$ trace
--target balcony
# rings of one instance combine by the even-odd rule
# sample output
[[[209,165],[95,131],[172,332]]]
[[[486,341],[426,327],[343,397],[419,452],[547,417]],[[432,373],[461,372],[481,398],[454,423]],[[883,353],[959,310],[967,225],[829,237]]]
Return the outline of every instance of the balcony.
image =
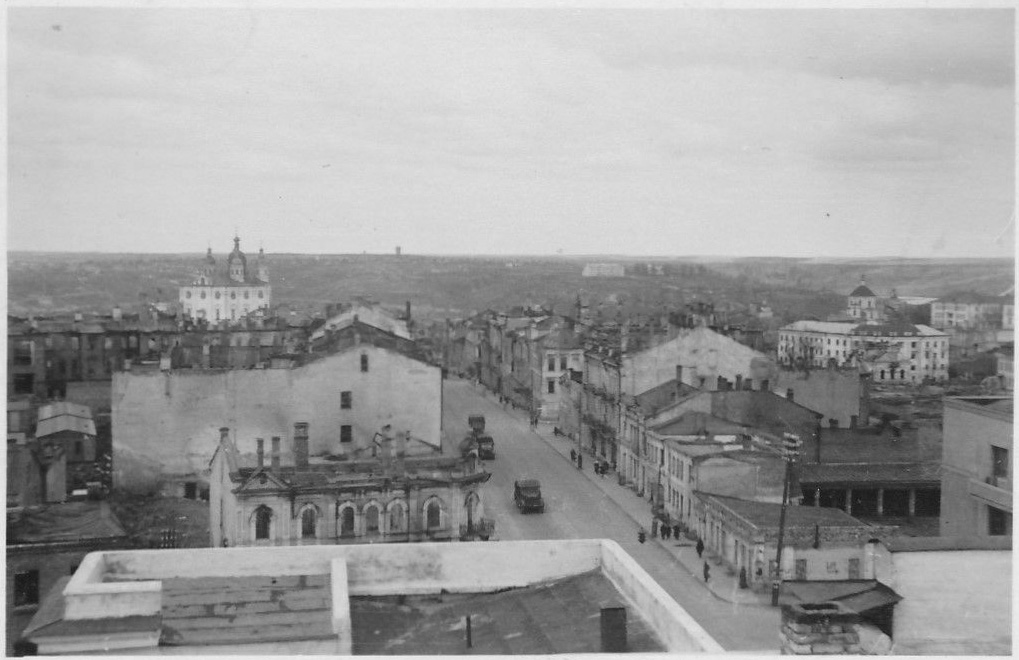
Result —
[[[990,476],[982,480],[975,478],[971,478],[968,483],[968,491],[970,495],[997,508],[1012,512],[1012,496],[1010,478]]]

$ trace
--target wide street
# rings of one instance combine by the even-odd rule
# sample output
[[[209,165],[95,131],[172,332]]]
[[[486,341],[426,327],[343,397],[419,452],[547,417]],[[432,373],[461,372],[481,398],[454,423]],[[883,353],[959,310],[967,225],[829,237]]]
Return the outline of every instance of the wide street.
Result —
[[[504,409],[492,393],[467,381],[454,378],[443,382],[443,423],[445,436],[454,443],[468,433],[467,416],[477,412],[486,416],[486,432],[495,439],[496,459],[484,462],[492,477],[483,491],[486,516],[495,520],[496,538],[506,540],[592,538],[613,539],[628,553],[727,650],[778,653],[779,615],[778,610],[753,604],[733,604],[721,600],[659,543],[640,544],[637,540],[638,523],[590,479],[594,475],[586,461],[584,474],[528,427],[527,412]],[[544,514],[521,514],[516,509],[512,500],[514,480],[533,477],[541,482],[546,509]],[[650,524],[650,510],[643,524]]]

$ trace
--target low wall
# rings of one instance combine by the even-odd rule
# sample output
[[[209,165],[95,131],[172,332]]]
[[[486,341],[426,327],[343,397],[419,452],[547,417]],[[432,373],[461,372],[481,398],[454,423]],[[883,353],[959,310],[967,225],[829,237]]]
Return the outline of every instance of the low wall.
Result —
[[[156,580],[175,577],[188,578],[237,575],[289,575],[330,574],[332,559],[344,559],[347,563],[350,595],[383,595],[433,593],[443,589],[450,592],[481,592],[522,586],[561,578],[597,569],[601,563],[600,540],[574,540],[452,544],[444,543],[388,544],[193,549],[188,551],[189,562],[179,562],[179,550],[146,550],[104,553],[109,572],[123,580]]]
[[[70,620],[113,618],[156,615],[161,612],[162,600],[162,586],[160,581],[122,582],[103,582],[101,577],[109,571],[106,553],[97,552],[88,554],[64,589],[64,618]]]
[[[689,652],[691,648],[708,653],[723,653],[724,649],[666,592],[646,573],[642,567],[615,542],[606,540],[601,542],[601,566],[603,572],[644,617],[666,647],[669,652]]]

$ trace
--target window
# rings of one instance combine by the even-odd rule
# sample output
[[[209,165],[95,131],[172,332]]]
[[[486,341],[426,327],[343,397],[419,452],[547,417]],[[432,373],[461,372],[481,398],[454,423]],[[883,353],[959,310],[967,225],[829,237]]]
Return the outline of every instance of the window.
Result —
[[[34,390],[34,374],[14,374],[13,381],[14,392],[17,394],[32,394]]]
[[[848,579],[852,580],[856,580],[860,579],[860,558],[850,558],[848,561]]]
[[[232,291],[230,295],[231,300],[232,299],[236,299],[236,292],[234,291]]]
[[[39,570],[30,570],[15,573],[14,602],[14,607],[36,605],[39,603]]]
[[[993,536],[1004,536],[1011,535],[1011,513],[992,507],[988,506],[988,535]]]
[[[244,293],[244,298],[247,299],[249,298],[249,292],[246,290]]]
[[[374,505],[369,505],[365,511],[365,519],[366,533],[371,534],[377,534],[379,531],[379,511],[378,507]]]
[[[556,361],[554,356],[552,356],[548,358],[548,371],[554,371],[555,369],[555,365]]]
[[[394,533],[405,531],[405,510],[403,504],[398,502],[392,505],[390,515],[390,531]]]
[[[75,336],[76,337],[71,337],[71,346],[72,350],[79,350],[80,346],[80,342],[79,338]]]
[[[83,448],[82,441],[76,439],[75,444],[75,456],[80,458],[83,454]]]
[[[205,298],[206,300],[206,292],[204,291],[202,291],[200,295],[200,298],[204,300]],[[218,298],[218,293],[217,296]]]
[[[217,291],[215,294],[215,297],[218,301],[221,297],[221,292]],[[204,298],[204,293],[202,297]]]
[[[351,409],[352,405],[352,395],[351,391],[341,391],[341,400],[340,404],[342,409]]]
[[[354,535],[354,511],[352,507],[348,506],[340,512],[340,536],[350,536]]]
[[[547,391],[550,395],[555,393],[555,380],[550,378],[547,382]]]
[[[302,538],[316,538],[316,526],[317,518],[316,511],[312,508],[307,508],[302,512],[301,519],[301,530]]]
[[[360,368],[361,372],[369,372],[369,360],[367,354],[362,354],[360,357]]]
[[[567,369],[567,358],[564,356],[560,358],[560,369],[564,371]]]
[[[437,529],[441,526],[441,508],[439,502],[433,500],[426,506],[426,528],[430,530]]]
[[[261,291],[259,291],[258,294],[258,298],[260,299],[264,298],[264,293]]]
[[[272,511],[268,507],[260,506],[255,513],[255,536],[256,540],[269,540],[270,534]]]
[[[187,291],[185,295],[186,299],[190,299],[192,297],[192,293],[191,291]]]
[[[1009,453],[1007,449],[991,445],[992,457],[992,473],[995,478],[1007,478],[1009,473]]]
[[[348,443],[352,442],[352,425],[342,425],[340,429],[340,443]]]

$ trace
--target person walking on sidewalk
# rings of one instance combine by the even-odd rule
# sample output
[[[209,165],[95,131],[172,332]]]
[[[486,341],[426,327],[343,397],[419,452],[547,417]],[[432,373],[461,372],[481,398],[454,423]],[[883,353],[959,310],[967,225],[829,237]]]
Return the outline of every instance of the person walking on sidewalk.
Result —
[[[663,524],[662,529],[663,540],[669,540],[671,536],[671,526],[667,524]]]
[[[576,462],[576,452],[575,450],[571,448],[570,453],[571,462]]]
[[[680,536],[680,526],[678,523],[673,525],[672,533],[674,538],[678,540]]]
[[[705,583],[708,583],[710,578],[710,568],[709,564],[705,560],[703,568],[703,575]]]
[[[702,539],[698,538],[695,548],[699,558],[701,558],[705,547]]]
[[[659,523],[657,518],[654,518],[652,522],[651,531],[651,536],[655,538],[658,534],[658,527]]]

